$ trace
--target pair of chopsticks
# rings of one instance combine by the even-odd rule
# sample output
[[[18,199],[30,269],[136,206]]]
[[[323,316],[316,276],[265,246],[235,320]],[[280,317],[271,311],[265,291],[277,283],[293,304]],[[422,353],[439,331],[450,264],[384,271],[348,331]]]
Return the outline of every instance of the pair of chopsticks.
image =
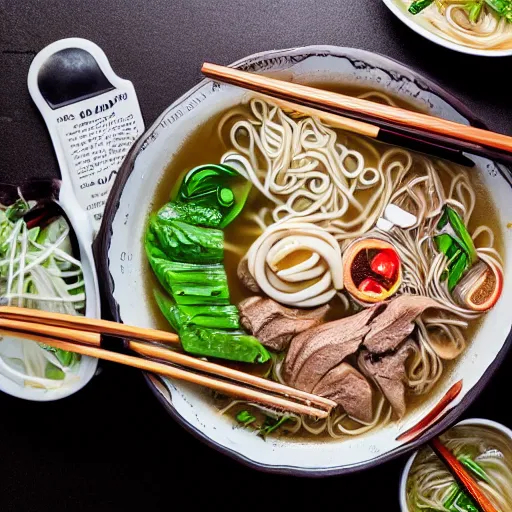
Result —
[[[468,166],[474,166],[473,162],[462,154],[462,151],[508,164],[512,163],[512,137],[428,115],[345,95],[242,71],[236,69],[204,62],[201,72],[211,79],[244,88],[286,103],[292,108],[302,107],[305,114],[323,116],[327,122],[334,122],[336,126],[388,143],[444,158]]]
[[[430,441],[430,446],[436,454],[447,467],[459,484],[473,500],[478,507],[483,512],[498,512],[498,511],[483,492],[465,468],[460,462],[450,451],[438,437]]]
[[[0,334],[17,336],[46,344],[59,349],[114,362],[137,368],[160,375],[201,385],[221,393],[282,410],[324,419],[337,404],[333,401],[237,370],[190,356],[176,350],[180,348],[178,335],[163,331],[136,327],[108,321],[15,307],[3,306],[0,310]],[[137,355],[134,355],[108,350],[103,347],[103,335],[125,339],[124,347]]]

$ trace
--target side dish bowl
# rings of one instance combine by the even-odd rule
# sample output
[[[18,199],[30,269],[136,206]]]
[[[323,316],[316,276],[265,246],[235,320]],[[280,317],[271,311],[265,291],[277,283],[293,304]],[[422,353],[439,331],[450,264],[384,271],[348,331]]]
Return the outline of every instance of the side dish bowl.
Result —
[[[237,428],[211,405],[204,390],[175,381],[162,380],[152,375],[145,376],[148,383],[163,406],[182,426],[214,448],[248,465],[266,471],[308,476],[321,476],[348,473],[376,465],[413,449],[448,427],[476,397],[503,359],[510,344],[512,288],[511,274],[506,273],[503,295],[495,309],[491,311],[471,344],[447,376],[422,405],[415,408],[403,419],[360,437],[338,441],[292,441],[282,437],[263,440],[246,429]],[[132,148],[124,162],[107,203],[103,225],[94,246],[100,278],[111,313],[117,321],[153,328],[155,324],[144,286],[146,263],[142,240],[151,203],[167,165],[194,129],[227,108],[236,105],[248,97],[248,93],[240,89],[204,80],[176,101],[161,115]],[[266,52],[248,57],[233,64],[237,68],[305,84],[331,83],[388,92],[431,114],[462,123],[483,126],[464,105],[447,92],[407,67],[385,57],[361,50],[328,46],[316,46]],[[500,225],[505,241],[505,269],[512,265],[512,235],[505,227],[512,217],[512,209],[509,171],[487,160],[474,157],[476,167],[468,172],[479,172],[491,193],[500,215]],[[426,417],[452,387],[462,381],[461,392],[414,437],[406,439],[400,436]]]
[[[503,440],[507,440],[509,448],[512,449],[512,430],[499,423],[486,419],[474,418],[461,421],[454,426],[457,427],[461,426],[472,427],[476,427],[497,433]],[[402,512],[411,512],[407,504],[407,484],[411,469],[420,451],[416,451],[408,460],[401,475],[399,491],[400,508]]]
[[[439,45],[452,50],[471,55],[493,57],[504,57],[512,55],[512,49],[483,49],[475,48],[454,42],[434,33],[423,23],[421,18],[422,14],[413,15],[409,13],[401,0],[383,0],[384,3],[395,16],[407,26],[418,34],[431,41]],[[429,8],[435,8],[434,4]]]
[[[51,210],[50,219],[65,218],[66,231],[70,230],[64,241],[61,234],[48,244],[42,246],[47,252],[49,246],[53,245],[62,253],[66,252],[66,240],[70,240],[69,255],[80,260],[81,268],[80,277],[76,278],[81,283],[80,287],[85,295],[85,308],[82,299],[78,299],[79,291],[70,292],[80,304],[76,309],[86,316],[96,318],[100,317],[100,300],[94,263],[90,249],[84,239],[84,234],[89,228],[88,222],[72,207],[68,205],[69,201],[60,197],[60,180],[40,180],[18,186],[0,183],[0,204],[7,207],[22,197],[26,201],[44,205]],[[85,386],[94,375],[97,367],[97,359],[85,356],[81,358],[78,366],[74,363],[68,368],[73,368],[70,379],[60,380],[63,376],[30,382],[30,378],[23,380],[22,375],[27,376],[28,365],[24,368],[13,365],[14,361],[27,355],[26,350],[37,350],[35,343],[21,344],[16,340],[12,343],[4,339],[2,347],[2,371],[0,371],[0,390],[18,398],[35,401],[51,401],[61,399],[73,394]],[[48,294],[54,285],[48,276],[56,268],[52,268],[46,276],[47,282],[40,286],[45,290],[32,292],[35,296]],[[33,370],[41,365],[34,363],[28,375],[43,377]],[[68,283],[73,272],[62,272]],[[48,251],[46,258],[40,265],[49,267]],[[33,281],[35,269],[25,275]],[[65,300],[72,295],[59,295],[59,300]],[[65,281],[61,280],[57,286],[66,288]],[[34,304],[48,304],[48,301],[40,301],[35,300]],[[51,387],[45,387],[49,381],[53,382]],[[10,360],[10,365],[6,364],[3,358]],[[45,218],[44,211],[39,217]],[[17,305],[15,298],[12,305]],[[68,267],[63,270],[74,270]],[[74,286],[69,283],[70,289]]]

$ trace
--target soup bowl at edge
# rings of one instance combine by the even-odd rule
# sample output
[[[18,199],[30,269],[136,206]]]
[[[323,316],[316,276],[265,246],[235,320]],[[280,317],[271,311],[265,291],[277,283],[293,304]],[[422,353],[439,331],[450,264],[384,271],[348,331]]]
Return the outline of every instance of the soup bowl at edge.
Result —
[[[454,426],[482,427],[483,428],[496,431],[509,441],[509,446],[512,446],[512,430],[499,423],[486,419],[472,418],[461,421]],[[399,491],[399,496],[401,511],[404,512],[410,512],[407,503],[407,482],[411,468],[415,460],[418,455],[419,451],[416,451],[408,460],[401,475]]]
[[[246,429],[236,428],[228,418],[220,415],[208,399],[206,391],[181,382],[164,380],[146,374],[147,382],[161,403],[174,419],[197,437],[216,449],[248,465],[266,471],[308,476],[323,476],[352,472],[376,465],[413,449],[451,425],[476,397],[504,357],[510,343],[511,322],[508,305],[512,300],[511,276],[505,272],[504,293],[497,305],[487,316],[477,334],[444,380],[424,401],[401,420],[361,436],[342,440],[288,440],[282,437],[263,440]],[[241,89],[204,80],[171,105],[153,124],[131,149],[123,164],[109,198],[102,227],[95,243],[95,255],[111,314],[118,321],[146,327],[156,327],[145,285],[147,265],[142,242],[148,214],[155,206],[152,202],[167,166],[194,130],[225,110],[246,100],[251,94]],[[305,84],[342,84],[348,88],[365,88],[389,93],[431,114],[465,124],[482,125],[461,102],[435,84],[405,66],[383,56],[360,50],[327,46],[316,46],[259,53],[238,61],[232,66],[251,72],[268,74],[282,79]],[[476,167],[469,172],[479,172],[498,209],[505,248],[505,269],[510,265],[512,237],[505,227],[512,214],[508,170],[487,160],[475,157]],[[422,434],[407,442],[398,439],[401,434],[414,426],[430,412],[452,385],[459,381],[463,383],[461,392]]]

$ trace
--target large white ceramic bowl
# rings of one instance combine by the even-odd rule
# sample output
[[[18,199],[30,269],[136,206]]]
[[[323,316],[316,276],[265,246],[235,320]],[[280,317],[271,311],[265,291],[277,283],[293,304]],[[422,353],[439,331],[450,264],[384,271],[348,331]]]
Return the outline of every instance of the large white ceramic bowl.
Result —
[[[503,296],[495,309],[488,314],[482,328],[444,383],[423,404],[398,423],[393,423],[362,437],[336,442],[298,442],[280,439],[262,440],[246,430],[237,428],[227,419],[216,412],[201,389],[175,381],[147,379],[158,398],[174,418],[195,435],[217,449],[252,466],[269,471],[315,476],[344,473],[372,466],[415,447],[452,423],[478,394],[504,356],[510,340],[512,291],[512,274],[506,272]],[[111,311],[117,320],[142,326],[154,326],[144,287],[145,256],[141,242],[150,202],[167,165],[194,128],[228,107],[242,102],[248,93],[240,89],[204,80],[172,104],[155,122],[134,146],[123,164],[106,206],[103,226],[95,246],[95,254],[100,276]],[[452,96],[410,69],[385,57],[360,50],[327,46],[317,46],[267,52],[251,56],[234,63],[235,67],[257,73],[270,73],[274,76],[300,83],[332,82],[364,87],[396,94],[437,116],[467,124],[479,124],[467,109]],[[507,250],[505,268],[512,266],[512,233],[504,227],[512,217],[512,192],[507,171],[484,159],[476,158],[477,167],[468,172],[479,172],[487,184],[500,211]],[[417,424],[440,400],[450,386],[463,380],[462,391],[450,405],[443,418],[420,437],[409,443],[396,439],[400,434]]]
[[[459,52],[478,56],[497,57],[512,56],[512,49],[488,50],[474,48],[453,42],[429,30],[426,25],[422,23],[421,14],[411,15],[404,6],[402,0],[383,0],[384,4],[405,24],[417,33],[435,43],[445,47]],[[435,8],[435,6],[430,7]]]
[[[489,420],[472,418],[460,422],[455,426],[464,426],[462,425],[476,426],[488,428],[499,432],[509,439],[510,444],[512,447],[512,430],[496,422]],[[400,482],[399,493],[400,506],[402,512],[410,512],[410,511],[407,505],[407,481],[410,471],[415,459],[420,451],[416,451],[408,460],[403,470]]]

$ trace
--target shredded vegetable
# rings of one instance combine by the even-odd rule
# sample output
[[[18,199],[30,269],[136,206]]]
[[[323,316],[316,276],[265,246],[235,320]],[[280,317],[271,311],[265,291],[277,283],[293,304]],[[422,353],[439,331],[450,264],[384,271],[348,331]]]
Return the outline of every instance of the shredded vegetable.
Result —
[[[45,215],[44,207],[34,202],[28,203],[22,198],[7,207],[0,205],[0,297],[3,304],[74,315],[84,314],[85,306],[85,290],[81,263],[73,256],[69,225],[64,218]],[[21,385],[47,389],[57,388],[78,378],[76,374],[80,359],[79,355],[30,341],[9,337],[0,338],[0,373]],[[35,210],[37,214],[30,219],[30,213]]]

